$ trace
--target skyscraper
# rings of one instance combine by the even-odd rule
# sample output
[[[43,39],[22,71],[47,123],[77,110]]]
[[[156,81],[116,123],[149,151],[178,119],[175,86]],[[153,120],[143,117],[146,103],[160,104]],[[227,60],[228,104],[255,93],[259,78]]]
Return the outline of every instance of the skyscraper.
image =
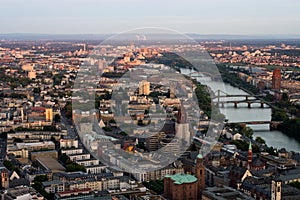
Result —
[[[150,93],[150,82],[149,82],[145,80],[144,80],[140,82],[139,85],[139,94],[142,95],[149,95]]]
[[[170,98],[174,99],[176,95],[175,94],[175,84],[173,81],[170,85]]]
[[[281,74],[281,70],[277,68],[277,70],[276,68],[273,72],[272,81],[272,89],[276,90],[280,90],[281,86],[281,81],[282,79]]]
[[[175,129],[176,135],[178,138],[183,140],[187,142],[187,144],[191,144],[191,142],[192,136],[189,128],[190,126],[187,119],[187,115],[186,110],[185,110],[182,102],[181,101],[181,106],[179,108],[177,118],[177,122],[175,124]]]
[[[47,121],[51,121],[52,123],[53,117],[53,112],[52,108],[47,108],[45,112],[46,120]]]

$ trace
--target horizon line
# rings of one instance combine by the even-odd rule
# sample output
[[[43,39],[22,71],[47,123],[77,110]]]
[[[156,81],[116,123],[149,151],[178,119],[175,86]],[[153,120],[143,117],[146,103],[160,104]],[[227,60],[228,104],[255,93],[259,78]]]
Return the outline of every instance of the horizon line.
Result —
[[[153,32],[155,33],[142,33],[145,34],[159,34],[164,35],[171,34],[178,35],[182,34],[191,35],[220,35],[247,36],[258,36],[279,35],[296,35],[300,36],[300,33],[274,33],[262,33],[264,34],[258,33],[251,34],[237,33],[238,34],[230,33],[192,33],[194,32],[186,33],[162,33],[156,32],[158,33]],[[0,31],[0,35],[11,35],[15,34],[32,35],[117,35],[121,33],[124,34],[142,34],[140,33],[136,32],[131,32],[125,33],[127,32],[111,33],[33,33],[35,32],[29,33],[31,32],[25,33],[19,32],[1,33]]]

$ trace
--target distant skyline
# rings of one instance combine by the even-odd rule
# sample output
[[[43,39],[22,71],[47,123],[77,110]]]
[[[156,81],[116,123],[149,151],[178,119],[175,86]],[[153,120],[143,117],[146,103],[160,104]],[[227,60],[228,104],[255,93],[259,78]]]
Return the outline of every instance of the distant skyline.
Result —
[[[0,34],[15,33],[69,34],[111,34],[144,27],[158,27],[176,30],[183,33],[206,34],[254,35],[300,35],[300,1],[296,0],[254,0],[250,1],[232,0],[146,0],[56,0],[47,1],[33,0],[28,0],[24,1],[16,0],[11,0],[7,1],[1,0],[0,25]]]

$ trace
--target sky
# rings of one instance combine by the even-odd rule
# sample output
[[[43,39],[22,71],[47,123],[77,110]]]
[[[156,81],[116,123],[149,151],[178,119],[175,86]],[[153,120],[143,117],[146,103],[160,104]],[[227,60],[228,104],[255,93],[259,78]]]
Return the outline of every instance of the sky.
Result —
[[[149,27],[156,27],[170,29],[184,33],[209,34],[257,35],[276,34],[300,34],[300,0],[252,0],[248,1],[244,0],[0,0],[0,33],[32,33],[55,34],[105,34],[117,33],[138,28]]]

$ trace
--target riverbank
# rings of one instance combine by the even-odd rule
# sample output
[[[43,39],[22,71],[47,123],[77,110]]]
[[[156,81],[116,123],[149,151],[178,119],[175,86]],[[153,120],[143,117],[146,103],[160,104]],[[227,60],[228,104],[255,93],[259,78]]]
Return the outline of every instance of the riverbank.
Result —
[[[300,142],[300,118],[290,118],[291,114],[286,112],[295,112],[292,114],[297,114],[297,112],[298,108],[292,105],[287,101],[289,100],[283,101],[277,101],[275,106],[274,104],[268,103],[272,98],[272,100],[275,98],[270,95],[264,95],[266,96],[262,98],[263,101],[269,105],[272,109],[272,116],[271,120],[274,121],[280,121],[284,122],[276,126],[276,130],[280,130],[281,131],[286,135]],[[233,87],[237,87],[242,90],[249,94],[253,95],[257,95],[261,94],[258,88],[246,82],[241,79],[234,73],[230,73],[227,66],[223,64],[219,65],[218,66],[218,67],[222,76],[223,81],[233,86]],[[235,72],[239,72],[237,71],[235,70]],[[273,129],[274,131],[274,126]]]
[[[255,105],[255,103],[251,109],[248,108],[246,104],[239,104],[238,108],[234,108],[232,104],[225,104],[225,108],[220,108],[220,112],[224,114],[229,123],[236,123],[250,121],[270,121],[272,117],[272,108],[260,108],[260,105]],[[254,133],[253,135],[254,139],[258,136],[262,136],[268,146],[271,147],[271,146],[277,149],[285,148],[290,151],[300,152],[300,143],[293,139],[289,137],[285,134],[279,131],[271,131],[268,124],[264,125],[248,125],[253,129]],[[245,91],[226,83],[221,82],[212,80],[208,77],[198,77],[197,80],[201,83],[210,87],[212,91],[216,91],[219,89],[231,95],[248,95]],[[188,69],[182,69],[180,73],[186,74],[190,74],[192,71]],[[229,98],[232,100],[241,100],[241,98]]]

